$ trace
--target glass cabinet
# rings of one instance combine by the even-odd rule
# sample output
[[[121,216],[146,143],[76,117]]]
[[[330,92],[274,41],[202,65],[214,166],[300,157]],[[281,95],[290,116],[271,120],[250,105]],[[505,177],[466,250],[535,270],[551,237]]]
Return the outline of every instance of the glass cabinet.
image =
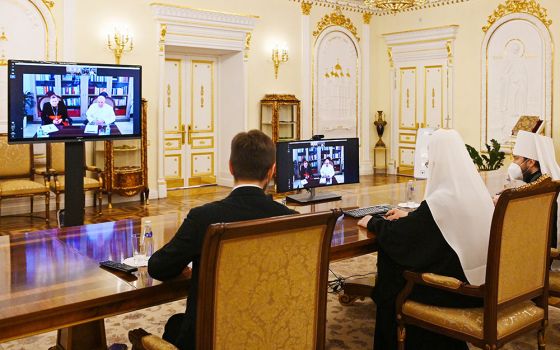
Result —
[[[282,94],[267,94],[261,101],[261,111],[260,120],[261,130],[272,138],[273,142],[280,141],[300,140],[300,102],[294,95]]]
[[[97,141],[94,145],[94,157],[95,165],[103,169],[104,189],[108,196],[109,207],[112,207],[112,194],[115,193],[124,196],[133,196],[140,193],[142,202],[147,202],[149,193],[147,173],[147,138],[146,121],[147,103],[144,98],[142,101],[142,138],[138,139],[107,141]]]

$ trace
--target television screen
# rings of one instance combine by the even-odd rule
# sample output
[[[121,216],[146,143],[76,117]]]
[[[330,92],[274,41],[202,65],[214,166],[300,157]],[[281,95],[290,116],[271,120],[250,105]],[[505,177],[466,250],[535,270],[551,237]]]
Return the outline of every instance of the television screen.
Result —
[[[74,141],[137,138],[141,138],[141,66],[93,64],[10,60],[8,64],[8,142],[13,143],[45,142],[54,141]]]
[[[277,192],[285,192],[297,189],[355,183],[359,183],[359,149],[358,138],[349,138],[347,139],[326,139],[314,141],[302,141],[280,142],[276,144],[277,167],[276,176]]]

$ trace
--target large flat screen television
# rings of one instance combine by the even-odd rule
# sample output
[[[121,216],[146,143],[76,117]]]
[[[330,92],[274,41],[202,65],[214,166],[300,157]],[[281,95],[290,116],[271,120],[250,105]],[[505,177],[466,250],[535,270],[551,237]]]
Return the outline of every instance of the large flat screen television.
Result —
[[[315,193],[314,189],[320,187],[355,183],[359,183],[359,138],[347,138],[345,139],[329,139],[302,141],[278,142],[276,151],[277,163],[276,178],[277,192],[286,192],[299,189],[309,189],[311,194],[302,194],[287,196],[287,199],[303,203],[334,199],[338,199],[341,196],[333,193]]]
[[[142,125],[141,120],[141,66],[36,61],[10,60],[8,64],[8,142],[15,143],[48,142],[53,141],[77,141],[140,138]]]

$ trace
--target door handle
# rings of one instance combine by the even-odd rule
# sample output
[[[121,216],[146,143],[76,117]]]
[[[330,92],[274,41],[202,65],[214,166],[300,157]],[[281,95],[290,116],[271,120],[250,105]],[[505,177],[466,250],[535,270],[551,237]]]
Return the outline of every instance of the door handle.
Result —
[[[187,139],[187,141],[189,145],[192,145],[192,139],[191,135],[192,133],[192,127],[190,123],[188,126]]]
[[[181,138],[181,142],[184,146],[185,142],[185,125],[183,124],[181,124],[181,132],[180,130]]]

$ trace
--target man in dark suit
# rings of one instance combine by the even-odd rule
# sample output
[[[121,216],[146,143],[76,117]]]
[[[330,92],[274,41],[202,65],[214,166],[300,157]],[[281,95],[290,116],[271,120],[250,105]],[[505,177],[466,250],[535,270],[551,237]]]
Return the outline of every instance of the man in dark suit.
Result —
[[[180,228],[170,242],[154,253],[148,261],[148,271],[151,276],[159,280],[167,280],[179,276],[191,261],[193,262],[190,293],[187,302],[186,313],[173,315],[166,324],[163,338],[181,349],[195,349],[195,336],[196,310],[200,255],[205,233],[208,226],[215,223],[240,221],[292,214],[296,212],[273,200],[263,192],[275,172],[275,145],[269,137],[257,129],[237,134],[232,140],[229,167],[234,179],[234,190],[224,199],[191,209]]]

